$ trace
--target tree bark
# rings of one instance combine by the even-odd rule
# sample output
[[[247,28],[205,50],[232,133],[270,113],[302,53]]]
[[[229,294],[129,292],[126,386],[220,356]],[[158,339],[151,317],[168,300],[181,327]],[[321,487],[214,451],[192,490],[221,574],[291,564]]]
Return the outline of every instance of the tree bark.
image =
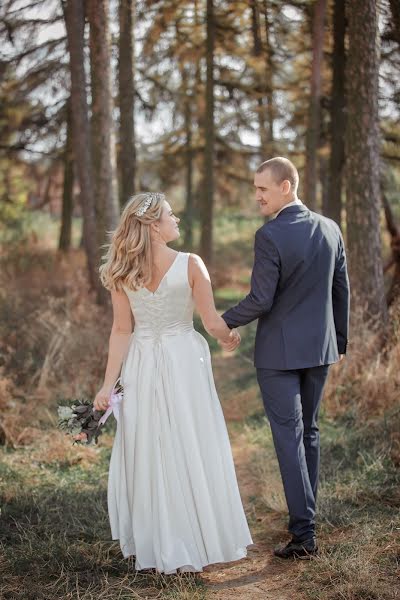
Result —
[[[120,123],[119,134],[119,161],[120,183],[120,203],[122,207],[135,192],[136,160],[134,116],[134,98],[135,94],[134,81],[134,29],[135,11],[134,0],[119,0],[119,39],[118,74]]]
[[[393,21],[392,28],[393,34],[398,44],[400,45],[400,7],[399,0],[390,0],[390,4]]]
[[[92,110],[91,126],[92,152],[97,228],[97,237],[99,246],[103,245],[107,240],[106,232],[114,229],[118,221],[119,213],[117,190],[115,150],[115,138],[113,128],[113,104],[111,92],[110,59],[109,4],[108,0],[87,0],[87,11],[90,28],[90,54],[91,76]]]
[[[348,20],[349,48],[346,71],[347,100],[346,163],[347,228],[349,264],[353,295],[358,306],[365,306],[367,317],[379,318],[380,323],[387,321],[387,307],[385,298],[381,249],[380,218],[380,171],[378,109],[379,38],[377,6],[375,0],[352,0],[348,5]]]
[[[182,73],[184,93],[184,108],[185,112],[184,116],[185,120],[186,146],[185,156],[186,182],[186,199],[185,203],[184,236],[184,244],[189,250],[193,245],[193,214],[194,210],[193,201],[193,157],[194,153],[192,145],[192,118],[193,118],[191,106],[192,100],[192,95],[189,94],[189,77],[186,69],[183,68]]]
[[[328,191],[327,196],[327,203],[324,213],[341,225],[342,193],[342,184],[344,164],[345,101],[345,31],[346,27],[345,14],[345,0],[335,0],[334,5],[333,28],[334,43],[333,52],[333,65],[331,117],[330,127],[331,149],[329,165]]]
[[[70,60],[71,82],[71,100],[73,144],[83,212],[83,230],[84,242],[88,263],[89,279],[91,287],[97,291],[102,287],[98,275],[98,249],[96,235],[96,228],[94,196],[90,140],[88,110],[86,92],[86,79],[84,67],[84,9],[82,0],[67,0],[64,11]]]
[[[215,34],[215,20],[213,0],[207,0],[207,29],[206,52],[207,73],[206,84],[206,103],[205,126],[204,178],[203,193],[201,211],[201,235],[200,246],[202,258],[209,266],[212,264],[213,252],[213,211],[214,189],[214,175],[213,171],[215,134],[214,127],[214,56]]]
[[[391,257],[388,264],[384,270],[386,271],[394,267],[393,273],[389,289],[386,296],[388,306],[390,306],[399,299],[400,295],[400,227],[397,226],[390,204],[384,192],[382,197],[386,221],[387,229],[391,238]]]
[[[255,72],[256,82],[256,90],[258,94],[257,102],[258,106],[257,110],[257,114],[259,126],[260,146],[260,159],[263,160],[263,157],[267,155],[268,141],[267,122],[265,106],[265,81],[263,86],[257,71]],[[260,15],[258,3],[258,0],[251,0],[251,4],[253,48],[253,56],[257,58],[262,56],[263,49],[262,44],[260,28]]]
[[[66,252],[70,249],[71,243],[73,200],[74,170],[71,119],[71,112],[70,101],[68,101],[67,106],[66,144],[64,154],[64,171],[63,192],[62,207],[61,224],[59,242],[59,250]]]
[[[323,54],[324,23],[326,8],[326,0],[316,0],[314,5],[313,26],[313,48],[310,101],[306,137],[306,158],[304,187],[305,191],[305,200],[311,209],[316,209],[317,201],[316,193],[317,181],[317,154],[319,142],[320,130],[320,107],[321,85],[321,70]]]
[[[264,22],[265,28],[266,50],[265,58],[266,72],[267,112],[271,155],[274,151],[275,142],[274,133],[274,110],[273,77],[274,69],[273,54],[273,50],[270,39],[270,32],[271,26],[269,18],[268,6],[268,0],[264,0]]]

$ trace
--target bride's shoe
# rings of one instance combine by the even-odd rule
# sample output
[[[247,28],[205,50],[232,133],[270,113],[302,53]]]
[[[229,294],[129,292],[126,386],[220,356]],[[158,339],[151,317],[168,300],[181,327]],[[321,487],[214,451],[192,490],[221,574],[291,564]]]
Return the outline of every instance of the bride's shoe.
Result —
[[[178,573],[197,573],[200,571],[198,571],[193,567],[190,565],[186,565],[181,567],[180,567],[177,569]]]

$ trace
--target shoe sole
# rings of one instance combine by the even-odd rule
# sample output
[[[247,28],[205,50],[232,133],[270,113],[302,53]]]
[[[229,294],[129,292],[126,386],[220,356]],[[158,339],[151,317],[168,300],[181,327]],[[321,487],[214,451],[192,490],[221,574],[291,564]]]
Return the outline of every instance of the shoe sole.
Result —
[[[281,556],[274,553],[274,557],[285,560],[291,559],[308,560],[312,559],[316,556],[318,555],[318,550],[305,554],[298,554],[295,552],[292,554],[285,556]]]
[[[295,553],[293,557],[299,560],[311,560],[317,556],[318,554],[317,552],[313,552],[305,555],[298,555]]]

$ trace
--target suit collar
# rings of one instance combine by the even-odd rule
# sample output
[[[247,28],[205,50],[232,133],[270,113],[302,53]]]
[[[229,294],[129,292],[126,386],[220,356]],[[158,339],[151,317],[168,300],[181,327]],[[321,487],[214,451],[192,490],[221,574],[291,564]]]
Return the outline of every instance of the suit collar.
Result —
[[[303,212],[305,212],[309,210],[304,204],[295,204],[297,205],[293,205],[285,207],[281,210],[275,218],[278,219],[283,215],[286,214],[293,214]]]

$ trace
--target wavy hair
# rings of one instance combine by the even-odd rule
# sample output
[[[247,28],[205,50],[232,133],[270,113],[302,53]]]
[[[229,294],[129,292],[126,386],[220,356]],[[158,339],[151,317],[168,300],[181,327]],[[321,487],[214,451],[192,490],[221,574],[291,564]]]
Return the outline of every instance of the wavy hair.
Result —
[[[137,194],[130,198],[123,210],[120,221],[117,227],[111,234],[110,243],[106,246],[107,250],[103,258],[103,264],[99,267],[100,279],[104,287],[109,290],[121,290],[123,285],[132,290],[137,290],[149,284],[152,279],[153,261],[151,238],[151,223],[160,219],[165,198],[164,194],[143,192]]]

